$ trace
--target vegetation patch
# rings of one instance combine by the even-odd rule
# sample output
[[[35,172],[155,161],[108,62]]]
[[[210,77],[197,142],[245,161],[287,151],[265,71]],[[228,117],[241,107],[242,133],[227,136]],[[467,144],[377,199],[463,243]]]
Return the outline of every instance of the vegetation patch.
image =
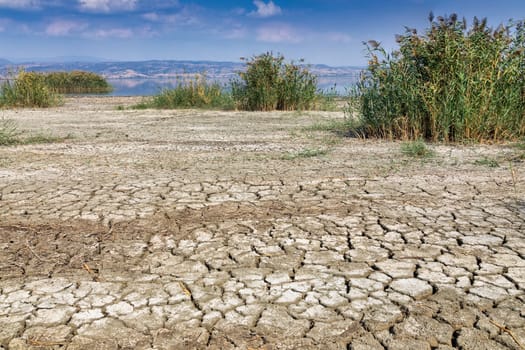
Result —
[[[419,140],[404,142],[401,146],[401,152],[405,155],[410,157],[421,158],[425,158],[432,157],[434,154],[433,150],[430,149],[423,140],[419,139]]]
[[[24,145],[31,144],[38,144],[51,143],[62,142],[73,137],[70,134],[65,137],[59,137],[50,135],[42,134],[31,135],[27,136],[23,136],[19,130],[17,124],[13,120],[9,119],[0,119],[0,146]]]
[[[50,107],[57,106],[62,104],[62,94],[83,93],[106,93],[112,91],[112,88],[103,77],[95,73],[79,71],[42,73],[38,72],[28,72],[21,70],[16,75],[12,74],[0,88],[0,107]]]
[[[460,141],[464,140],[489,141],[510,140],[525,136],[525,28],[523,20],[493,29],[487,26],[487,21],[475,18],[470,28],[465,19],[460,20],[457,15],[436,18],[430,13],[430,27],[421,35],[414,29],[407,28],[404,34],[395,36],[400,48],[389,54],[375,41],[369,41],[367,46],[369,59],[368,69],[364,73],[355,93],[360,100],[359,110],[365,136],[411,140],[422,138],[434,141]]]
[[[485,166],[492,168],[495,168],[500,166],[497,160],[485,156],[485,157],[482,158],[474,161],[475,166],[476,165]]]
[[[62,104],[62,97],[47,86],[44,75],[39,73],[20,71],[16,77],[7,80],[0,88],[0,107],[52,107]]]
[[[80,71],[72,71],[70,72],[61,72],[39,73],[43,75],[45,84],[54,92],[64,94],[78,94],[101,93],[108,93],[113,90],[112,86],[100,75],[92,72]]]
[[[300,151],[291,153],[287,153],[283,155],[282,159],[287,160],[294,160],[300,158],[309,158],[321,156],[328,154],[328,151],[324,149],[312,148],[306,148]]]
[[[0,119],[0,146],[4,146],[16,144],[18,140],[19,132],[17,131],[17,127],[15,122],[9,119]]]
[[[330,132],[335,134],[339,136],[350,136],[353,132],[357,134],[359,123],[358,125],[358,121],[350,118],[346,118],[339,120],[332,120],[324,122],[320,122],[303,128],[302,131],[319,131]]]
[[[182,109],[195,108],[218,109],[230,110],[234,108],[234,105],[231,94],[227,93],[219,83],[211,83],[207,82],[205,75],[196,75],[192,80],[179,80],[173,89],[165,89],[159,94],[136,105],[132,108],[141,109],[151,108],[166,109]]]
[[[232,95],[238,109],[251,111],[294,110],[306,110],[313,109],[315,105],[317,86],[317,77],[311,73],[308,69],[293,62],[286,62],[284,56],[280,55],[275,56],[270,51],[246,60],[247,71],[239,73],[239,77],[231,82]]]
[[[286,62],[282,55],[275,56],[271,53],[265,53],[246,60],[246,70],[242,72],[226,86],[208,82],[204,74],[197,75],[193,80],[187,80],[181,79],[174,88],[161,91],[161,93],[134,106],[135,109],[156,108],[164,109],[191,108],[221,109],[228,110],[234,109],[248,111],[266,111],[281,110],[285,111],[318,109],[327,110],[336,110],[341,102],[342,97],[337,94],[334,88],[325,92],[317,90],[317,77],[310,72],[307,67],[291,62]]]

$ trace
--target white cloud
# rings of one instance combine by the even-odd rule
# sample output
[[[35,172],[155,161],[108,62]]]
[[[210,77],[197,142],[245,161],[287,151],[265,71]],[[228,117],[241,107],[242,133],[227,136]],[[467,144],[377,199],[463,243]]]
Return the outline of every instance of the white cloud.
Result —
[[[250,15],[266,18],[264,17],[270,17],[278,15],[282,13],[282,9],[271,0],[267,3],[261,0],[254,0],[253,3],[257,8],[257,10],[250,13]]]
[[[138,0],[79,0],[80,7],[84,10],[96,12],[109,12],[121,10],[131,10],[135,9],[137,4]]]
[[[92,37],[101,39],[110,38],[114,38],[125,39],[133,37],[134,35],[133,31],[131,29],[123,28],[114,28],[112,29],[103,29],[97,30],[87,34],[88,37]]]
[[[349,35],[345,33],[337,32],[331,32],[326,35],[327,39],[334,42],[343,43],[348,43],[352,41],[352,37]]]
[[[72,21],[62,20],[57,20],[48,25],[45,30],[46,34],[53,36],[66,36],[71,34],[74,32],[82,30],[88,26],[85,24]]]
[[[244,28],[233,28],[223,33],[223,37],[227,39],[241,39],[246,37],[247,35],[247,30]]]
[[[142,17],[147,20],[153,22],[164,23],[174,25],[194,25],[199,23],[199,20],[190,9],[184,8],[183,10],[177,13],[171,14],[160,14],[156,12],[151,12],[143,14]]]
[[[0,7],[19,8],[34,8],[39,7],[40,4],[38,0],[0,0]]]
[[[262,27],[257,30],[257,40],[265,42],[278,43],[286,42],[293,43],[297,43],[302,41],[302,38],[294,29],[287,25],[274,25]]]
[[[4,32],[9,25],[9,20],[5,19],[0,19],[0,32]]]

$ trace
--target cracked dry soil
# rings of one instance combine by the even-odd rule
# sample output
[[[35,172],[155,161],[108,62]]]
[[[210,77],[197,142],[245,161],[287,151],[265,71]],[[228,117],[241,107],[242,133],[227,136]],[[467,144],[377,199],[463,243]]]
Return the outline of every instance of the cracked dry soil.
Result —
[[[116,106],[134,104],[135,98],[69,98],[64,106],[56,109],[2,111],[2,117],[15,120],[26,134],[47,133],[56,136],[73,136],[61,143],[0,147],[0,349],[442,349],[525,349],[525,241],[524,164],[509,157],[515,150],[508,146],[433,146],[436,156],[422,161],[402,156],[399,143],[340,138],[304,127],[344,117],[340,112],[262,113],[199,111],[116,110]],[[492,168],[474,163],[485,156],[500,160],[500,167]],[[300,151],[321,149],[329,152],[308,158]]]

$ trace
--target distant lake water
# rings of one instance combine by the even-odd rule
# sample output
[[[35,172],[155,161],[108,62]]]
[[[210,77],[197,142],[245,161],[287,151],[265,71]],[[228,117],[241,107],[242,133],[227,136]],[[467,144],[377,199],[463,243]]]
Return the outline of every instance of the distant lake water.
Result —
[[[164,89],[174,88],[180,82],[176,79],[157,79],[153,78],[149,79],[134,79],[108,79],[108,81],[113,87],[113,91],[108,95],[115,96],[150,96],[155,95]],[[359,78],[358,74],[353,74],[351,75],[325,76],[320,76],[318,79],[318,87],[324,91],[329,91],[333,88],[338,94],[346,94],[346,90],[350,87],[354,86]],[[219,83],[227,85],[228,80],[223,81],[225,82],[219,81]]]

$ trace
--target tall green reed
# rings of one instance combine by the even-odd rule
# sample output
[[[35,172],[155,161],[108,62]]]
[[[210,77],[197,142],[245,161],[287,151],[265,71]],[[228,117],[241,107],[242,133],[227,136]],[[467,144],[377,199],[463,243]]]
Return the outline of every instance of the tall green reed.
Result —
[[[369,41],[367,45],[369,62],[368,68],[363,74],[355,94],[360,100],[361,130],[366,136],[417,140],[423,138],[435,141],[460,141],[464,140],[493,141],[512,139],[525,135],[525,29],[523,21],[501,25],[495,29],[489,28],[486,19],[481,20],[474,18],[473,25],[468,29],[466,19],[459,20],[457,15],[435,18],[431,13],[429,17],[430,27],[421,35],[414,29],[407,28],[404,34],[395,36],[400,48],[388,54],[376,41]]]
[[[59,105],[61,102],[61,96],[51,90],[46,83],[43,75],[35,72],[26,72],[22,70],[15,76],[12,74],[0,88],[0,107],[49,107]]]

